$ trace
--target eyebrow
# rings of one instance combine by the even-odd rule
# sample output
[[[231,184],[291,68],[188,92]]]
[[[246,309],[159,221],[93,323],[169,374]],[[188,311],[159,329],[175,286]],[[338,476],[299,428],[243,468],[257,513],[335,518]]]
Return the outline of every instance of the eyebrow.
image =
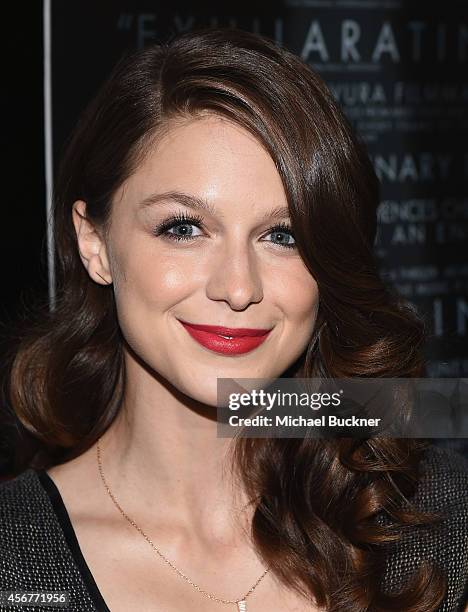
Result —
[[[192,209],[205,211],[206,213],[224,218],[223,213],[219,211],[205,199],[187,193],[176,191],[169,191],[161,193],[154,193],[148,196],[141,201],[138,206],[139,209],[148,207],[159,204],[163,201],[175,201],[183,205]],[[276,219],[289,218],[289,210],[287,206],[279,206],[268,211],[262,216],[261,221],[263,221],[271,218]]]

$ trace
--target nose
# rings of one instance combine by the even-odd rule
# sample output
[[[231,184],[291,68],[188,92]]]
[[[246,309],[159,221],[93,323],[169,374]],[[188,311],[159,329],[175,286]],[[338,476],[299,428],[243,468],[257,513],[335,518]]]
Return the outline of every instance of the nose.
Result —
[[[263,298],[263,292],[261,276],[259,272],[259,263],[256,259],[255,253],[244,243],[239,242],[230,245],[225,243],[213,259],[208,282],[206,286],[207,297],[212,300],[221,301],[226,301],[233,310],[244,310],[252,303],[259,303]]]

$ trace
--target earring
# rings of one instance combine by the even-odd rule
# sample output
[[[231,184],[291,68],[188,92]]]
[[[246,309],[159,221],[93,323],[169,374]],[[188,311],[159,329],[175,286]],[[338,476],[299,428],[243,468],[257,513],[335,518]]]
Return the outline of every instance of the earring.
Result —
[[[106,281],[106,279],[101,276],[103,275],[100,275],[97,271],[96,274],[98,274],[102,280],[104,280],[106,284],[111,284],[110,282]]]

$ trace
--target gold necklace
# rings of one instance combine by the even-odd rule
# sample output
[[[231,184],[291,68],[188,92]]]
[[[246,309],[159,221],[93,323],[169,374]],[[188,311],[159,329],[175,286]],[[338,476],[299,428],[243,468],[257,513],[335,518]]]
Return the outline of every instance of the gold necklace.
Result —
[[[151,540],[143,531],[123,510],[112,493],[105,479],[102,467],[100,444],[100,437],[97,442],[97,460],[100,476],[105,487],[114,504],[123,516],[146,540],[160,557],[182,578],[203,595],[212,600],[225,604],[236,604],[238,612],[247,612],[247,608],[246,599],[254,590],[270,569],[266,569],[256,582],[244,595],[241,599],[229,600],[219,598],[204,590],[181,571],[168,559],[163,554],[154,544]]]

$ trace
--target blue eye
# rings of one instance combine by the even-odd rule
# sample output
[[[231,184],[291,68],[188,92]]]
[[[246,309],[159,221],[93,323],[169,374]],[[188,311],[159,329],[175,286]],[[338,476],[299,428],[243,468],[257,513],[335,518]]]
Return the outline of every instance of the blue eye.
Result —
[[[176,241],[183,240],[190,240],[194,237],[193,232],[190,228],[190,226],[194,226],[201,230],[202,222],[202,218],[196,215],[190,216],[184,212],[178,214],[163,222],[152,232],[157,236],[163,235],[168,238]],[[168,230],[177,230],[182,232],[180,233],[173,233]]]
[[[158,225],[153,231],[154,236],[163,236],[175,241],[188,241],[198,237],[203,234],[194,234],[192,227],[195,227],[201,230],[203,225],[203,218],[196,215],[189,215],[184,212],[181,212]],[[269,241],[276,245],[287,249],[296,248],[296,244],[292,232],[291,227],[285,223],[281,223],[270,228],[267,235],[273,235],[277,242]]]
[[[195,223],[186,221],[187,222],[178,222],[165,230],[165,234],[177,240],[184,239],[189,239],[195,236],[191,227],[197,227],[197,229],[200,229]],[[172,233],[171,230],[176,230]],[[175,233],[179,231],[182,233]]]
[[[273,234],[279,242],[272,243],[287,248],[296,248],[296,243],[293,235],[291,226],[284,223],[281,223],[271,228],[268,235]]]

